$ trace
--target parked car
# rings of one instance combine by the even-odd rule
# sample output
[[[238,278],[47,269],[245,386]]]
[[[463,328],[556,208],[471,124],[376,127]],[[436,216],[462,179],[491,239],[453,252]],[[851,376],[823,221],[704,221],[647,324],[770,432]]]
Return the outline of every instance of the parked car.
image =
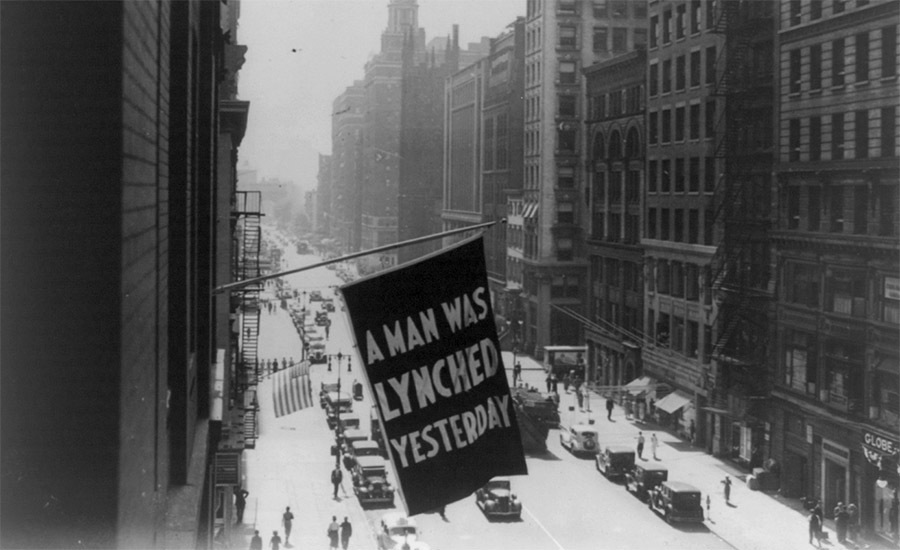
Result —
[[[352,475],[353,489],[363,508],[375,505],[383,505],[394,506],[394,491],[387,479],[386,462],[382,457],[365,456],[357,458],[353,466]]]
[[[325,351],[325,344],[322,342],[314,342],[308,346],[308,359],[311,364],[323,364],[327,362],[327,357]]]
[[[378,546],[379,550],[401,550],[406,545],[412,550],[429,550],[429,546],[420,540],[421,531],[416,523],[415,519],[407,517],[397,511],[383,515],[378,536]]]
[[[476,503],[485,515],[490,519],[497,517],[518,519],[521,517],[522,505],[515,495],[511,490],[511,481],[507,478],[496,478],[491,480],[484,486],[476,491]]]
[[[662,516],[668,523],[677,522],[700,523],[704,521],[704,512],[702,506],[700,490],[686,483],[674,481],[665,481],[655,488],[648,491],[648,503],[649,507]]]
[[[309,300],[310,302],[315,301],[319,301],[323,300],[323,295],[322,297],[321,291],[315,290],[314,290],[309,293]]]
[[[635,451],[629,447],[621,446],[607,446],[596,457],[596,467],[599,472],[609,479],[624,479],[627,472],[631,471],[634,467],[635,463]]]
[[[560,435],[560,444],[574,454],[578,453],[595,454],[599,453],[599,447],[596,430],[593,426],[584,424],[576,424],[571,426],[561,428]]]
[[[322,306],[325,311],[329,312],[333,312],[335,311],[335,307],[332,299],[323,299],[323,303]]]
[[[668,479],[668,469],[661,465],[652,463],[643,464],[639,463],[634,466],[632,470],[625,475],[625,485],[627,490],[633,493],[641,499],[645,499],[649,490],[653,489]]]
[[[364,456],[383,456],[381,449],[377,442],[370,439],[351,441],[349,453],[355,457]]]

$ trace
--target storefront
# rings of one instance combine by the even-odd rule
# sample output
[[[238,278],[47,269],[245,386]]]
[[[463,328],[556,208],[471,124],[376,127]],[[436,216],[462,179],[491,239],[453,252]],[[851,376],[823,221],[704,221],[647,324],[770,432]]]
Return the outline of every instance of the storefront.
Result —
[[[866,484],[871,490],[871,508],[863,510],[865,524],[871,528],[872,534],[894,543],[898,543],[898,509],[900,505],[898,494],[900,490],[900,466],[897,461],[900,454],[900,444],[897,440],[865,429],[862,433],[862,451],[868,463],[866,471]]]

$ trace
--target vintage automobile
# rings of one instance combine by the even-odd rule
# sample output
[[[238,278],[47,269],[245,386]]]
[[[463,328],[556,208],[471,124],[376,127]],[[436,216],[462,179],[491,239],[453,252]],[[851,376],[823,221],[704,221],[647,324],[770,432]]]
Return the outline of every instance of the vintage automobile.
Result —
[[[342,453],[349,453],[352,442],[364,441],[368,439],[368,434],[362,430],[350,428],[338,433],[336,440],[340,447]]]
[[[310,302],[323,300],[323,297],[321,291],[315,290],[309,292],[309,300]]]
[[[325,351],[325,344],[322,342],[314,342],[308,346],[308,359],[311,364],[323,364],[327,362],[327,357]]]
[[[584,424],[577,424],[566,427],[562,427],[560,431],[560,444],[572,453],[597,454],[599,451],[599,446],[597,438],[597,431],[593,426]]]
[[[482,511],[489,519],[498,518],[508,518],[517,519],[521,518],[522,504],[511,490],[511,481],[507,478],[494,478],[481,488],[476,491],[476,503]]]
[[[325,394],[323,398],[324,402],[324,407],[326,411],[326,417],[329,429],[333,430],[337,427],[338,415],[338,411],[342,414],[352,412],[352,406],[353,400],[349,395],[344,392],[331,391]]]
[[[367,439],[363,440],[359,440],[350,442],[349,452],[353,457],[368,456],[383,456],[381,449],[377,442]]]
[[[700,490],[686,483],[674,481],[664,481],[657,487],[648,491],[648,501],[649,507],[659,514],[669,523],[677,522],[694,523],[702,523],[704,519]]]
[[[393,506],[394,500],[394,491],[387,479],[386,462],[383,458],[372,456],[356,457],[352,472],[352,479],[354,492],[363,508],[368,506],[381,505]]]
[[[345,430],[354,429],[359,430],[361,423],[360,417],[356,414],[352,413],[347,413],[345,414],[341,414],[339,423],[336,424],[336,428],[338,432]]]
[[[407,545],[410,550],[429,550],[429,546],[420,539],[421,532],[414,518],[409,518],[398,512],[391,512],[382,517],[378,534],[378,550],[404,550]]]
[[[607,446],[596,456],[596,467],[599,472],[609,479],[623,479],[627,473],[632,470],[635,464],[635,451],[629,447],[623,446]]]
[[[316,313],[315,318],[315,324],[318,326],[326,326],[329,321],[327,312],[321,311]]]
[[[330,312],[334,312],[335,308],[333,300],[329,298],[330,299],[323,299],[323,301],[322,306],[325,311]]]
[[[668,479],[668,470],[664,466],[652,463],[643,464],[637,463],[630,471],[625,474],[625,486],[628,491],[633,493],[642,500],[646,498],[649,490],[653,489]]]

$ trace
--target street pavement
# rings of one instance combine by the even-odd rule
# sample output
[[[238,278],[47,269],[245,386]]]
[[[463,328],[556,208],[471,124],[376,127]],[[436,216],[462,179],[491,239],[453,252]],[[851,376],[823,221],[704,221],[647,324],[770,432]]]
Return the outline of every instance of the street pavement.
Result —
[[[349,547],[354,550],[377,549],[376,539],[365,514],[353,494],[349,474],[345,473],[343,486],[348,492],[333,500],[329,473],[335,464],[329,450],[335,439],[326,424],[324,411],[317,406],[275,419],[273,412],[270,379],[263,379],[258,386],[259,414],[259,438],[255,448],[245,451],[244,486],[249,492],[243,526],[232,539],[232,548],[247,548],[254,529],[259,530],[266,548],[274,530],[286,538],[280,517],[288,505],[295,516],[288,548],[327,548],[326,528],[334,515],[340,522],[346,516],[355,528]],[[653,460],[650,442],[651,433],[656,433],[659,441],[658,458],[670,471],[669,479],[687,482],[701,490],[710,500],[706,527],[737,550],[765,550],[794,549],[808,545],[807,515],[795,502],[781,499],[776,495],[750,490],[741,480],[746,474],[726,462],[707,454],[671,433],[652,424],[640,423],[626,417],[624,410],[616,405],[611,421],[607,421],[603,397],[591,394],[588,410],[578,410],[574,394],[562,393],[560,411],[563,423],[594,421],[601,444],[633,444],[639,430],[643,432],[647,441],[643,458]],[[259,359],[301,358],[301,341],[286,310],[279,308],[273,313],[263,312],[260,329]],[[529,356],[517,355],[516,359],[523,366],[523,382],[544,390],[546,376],[539,362]],[[314,395],[322,380],[334,381],[335,373],[327,371],[326,365],[314,365],[311,370]],[[350,342],[328,341],[327,353],[348,352]],[[727,474],[732,478],[731,504],[725,502],[722,481]],[[335,273],[321,271],[318,284],[339,284]],[[844,546],[837,543],[832,522],[825,521],[831,542],[825,545],[838,550]],[[333,326],[332,335],[349,332],[346,327]],[[344,315],[339,313],[331,317],[334,323],[345,323]],[[504,351],[504,363],[511,367],[512,355]],[[647,546],[672,547],[662,541]],[[558,430],[552,430],[548,438],[558,438]],[[511,382],[512,372],[509,367],[506,373]]]

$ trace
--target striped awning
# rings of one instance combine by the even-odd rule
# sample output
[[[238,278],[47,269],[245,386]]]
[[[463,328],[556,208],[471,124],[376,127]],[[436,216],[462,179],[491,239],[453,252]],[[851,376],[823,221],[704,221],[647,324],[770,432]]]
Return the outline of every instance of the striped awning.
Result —
[[[278,372],[273,377],[273,404],[276,418],[294,413],[299,410],[310,407],[314,404],[309,373],[309,362],[305,362]]]

